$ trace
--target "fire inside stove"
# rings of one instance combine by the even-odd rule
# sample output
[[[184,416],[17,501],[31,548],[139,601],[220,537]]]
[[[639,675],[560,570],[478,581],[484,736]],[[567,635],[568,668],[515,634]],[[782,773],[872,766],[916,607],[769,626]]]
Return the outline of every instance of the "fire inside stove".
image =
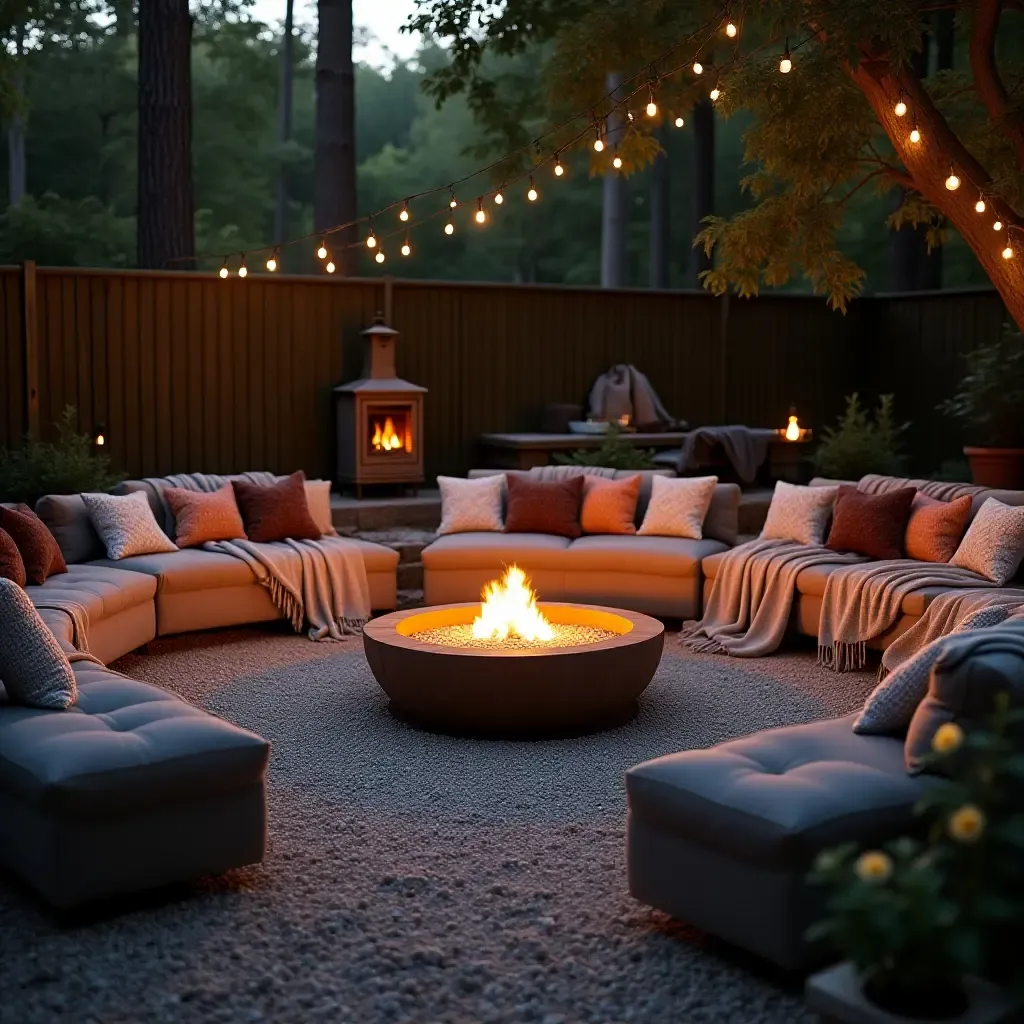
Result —
[[[500,580],[491,581],[485,588],[479,613],[472,624],[449,625],[415,633],[414,637],[422,642],[452,647],[480,649],[535,649],[568,647],[596,643],[617,636],[612,631],[584,625],[550,622],[538,606],[535,594],[523,570],[513,564]]]
[[[408,426],[400,422],[397,428],[393,416],[386,416],[382,420],[374,419],[372,425],[373,431],[371,441],[372,448],[377,452],[411,451],[412,445],[411,432]]]

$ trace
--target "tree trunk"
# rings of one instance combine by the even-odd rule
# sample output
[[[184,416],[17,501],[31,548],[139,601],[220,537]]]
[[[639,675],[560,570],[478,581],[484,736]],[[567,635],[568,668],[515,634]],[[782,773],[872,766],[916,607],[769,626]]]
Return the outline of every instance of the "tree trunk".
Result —
[[[24,196],[26,188],[26,170],[24,108],[26,100],[24,58],[24,26],[19,24],[16,29],[15,42],[15,57],[16,63],[13,82],[17,108],[11,116],[8,129],[9,181],[9,205],[16,206]]]
[[[693,111],[693,141],[691,239],[703,228],[703,218],[714,214],[715,156],[715,139],[714,106],[710,99],[704,99],[695,104]],[[687,282],[690,288],[698,289],[703,287],[699,274],[712,268],[712,260],[700,246],[691,250],[687,271]]]
[[[973,209],[978,195],[967,183],[951,193],[944,184],[952,164],[978,188],[988,183],[989,175],[959,140],[936,109],[916,76],[896,74],[886,61],[865,60],[850,70],[851,76],[868,100],[879,123],[886,132],[914,188],[949,220],[972,250],[1018,326],[1024,331],[1024,245],[1020,244],[1021,220],[1012,208],[1000,200],[992,198],[985,213],[980,215]],[[893,112],[893,99],[903,88],[907,103],[915,113],[923,141],[916,145],[909,142],[907,124]],[[1012,258],[1006,259],[1000,254],[1009,241],[1016,249]],[[1004,223],[1003,231],[995,232],[992,224],[997,217]],[[1007,224],[1015,227],[1013,239],[1008,235]]]
[[[657,289],[666,289],[670,287],[670,259],[672,232],[671,211],[671,171],[669,151],[669,132],[664,121],[658,132],[658,139],[662,148],[652,167],[650,193],[650,287]]]
[[[139,267],[164,269],[172,259],[177,270],[189,266],[181,258],[195,253],[194,204],[191,150],[191,20],[188,0],[146,0],[139,4],[138,50],[138,197],[137,238]]]
[[[355,85],[352,56],[353,36],[352,0],[318,0],[318,31],[315,75],[316,87],[316,108],[314,178],[314,229],[321,232],[356,220]],[[342,229],[329,236],[327,244],[340,273],[353,274],[356,264],[356,250],[347,247],[359,238],[355,226]]]
[[[293,55],[294,45],[293,28],[294,0],[286,0],[286,10],[281,55],[281,69],[278,111],[278,130],[279,162],[277,171],[274,239],[279,244],[285,242],[288,228],[288,169],[284,159],[284,151],[291,138],[292,130],[294,59]]]
[[[603,188],[601,272],[601,287],[606,288],[622,288],[627,282],[626,240],[628,217],[628,198],[626,178],[610,166],[604,177]],[[606,129],[606,145],[611,152],[620,144],[625,131],[625,116],[618,106],[608,117]],[[606,80],[607,90],[618,99],[621,95],[622,76],[617,73],[609,73]]]

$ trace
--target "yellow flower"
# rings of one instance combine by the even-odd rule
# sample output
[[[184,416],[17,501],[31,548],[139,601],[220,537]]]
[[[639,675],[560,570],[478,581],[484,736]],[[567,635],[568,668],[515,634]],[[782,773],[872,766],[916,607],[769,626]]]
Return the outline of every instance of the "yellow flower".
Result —
[[[956,724],[952,722],[942,724],[933,736],[932,745],[934,751],[941,754],[949,754],[959,749],[962,744],[964,736],[962,729]]]
[[[974,842],[981,836],[986,824],[986,819],[982,810],[975,805],[967,804],[960,808],[951,815],[948,824],[949,834],[955,839],[961,842],[968,843]]]
[[[859,856],[855,862],[854,869],[859,878],[867,882],[875,882],[882,883],[889,879],[893,870],[892,859],[882,851],[867,851]]]

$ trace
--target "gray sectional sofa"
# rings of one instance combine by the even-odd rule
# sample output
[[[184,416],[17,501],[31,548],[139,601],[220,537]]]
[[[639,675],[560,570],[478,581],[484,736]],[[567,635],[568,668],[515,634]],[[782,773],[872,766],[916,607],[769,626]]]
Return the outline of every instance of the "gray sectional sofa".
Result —
[[[161,635],[274,620],[281,616],[245,564],[222,554],[193,550],[108,561],[80,496],[47,496],[37,502],[37,512],[58,540],[69,570],[25,590],[68,655],[75,654],[69,613],[46,605],[54,596],[69,596],[88,611],[90,652],[100,663],[77,659],[72,666],[80,693],[77,703],[64,712],[12,706],[0,692],[0,867],[20,877],[56,907],[67,908],[261,861],[266,833],[265,775],[270,747],[264,739],[220,719],[155,686],[128,678],[103,666]],[[363,552],[375,611],[395,607],[397,551],[358,541]]]
[[[704,524],[702,540],[636,535],[593,535],[571,540],[564,537],[530,533],[472,532],[444,535],[423,550],[425,604],[435,605],[478,600],[484,585],[514,562],[526,571],[542,600],[609,605],[667,618],[694,618],[700,615],[702,585],[701,561],[737,543],[740,488],[734,484],[718,484]],[[646,471],[643,477],[636,515],[637,526],[642,521],[650,496],[652,475],[676,475],[668,471]],[[508,471],[508,475],[542,476],[546,467],[532,471]],[[480,470],[469,473],[472,478],[504,472],[500,470]],[[634,475],[633,471],[619,471],[614,478]]]

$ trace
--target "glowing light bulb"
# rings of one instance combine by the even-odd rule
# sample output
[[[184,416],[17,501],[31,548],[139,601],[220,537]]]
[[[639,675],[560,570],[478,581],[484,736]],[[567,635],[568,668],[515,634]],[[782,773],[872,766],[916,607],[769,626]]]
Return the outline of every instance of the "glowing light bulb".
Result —
[[[377,240],[371,229],[371,234],[367,237],[366,244],[368,248],[373,249],[377,247]]]
[[[499,190],[494,197],[494,201],[496,205],[502,205],[504,201],[503,193]]]
[[[612,162],[614,168],[619,170],[623,166],[623,162],[620,156],[616,154]]]
[[[483,225],[486,221],[486,213],[483,208],[482,199],[478,201],[478,209],[475,214],[475,219],[478,224]]]
[[[950,173],[945,182],[945,188],[950,191],[955,191],[960,187],[961,181],[960,179],[956,174],[954,169],[951,165]]]
[[[725,27],[725,34],[730,38],[735,38],[738,34],[738,27],[730,20]]]
[[[245,261],[245,258],[243,257],[240,265],[238,271],[238,275],[241,279],[247,277],[248,271]]]
[[[450,209],[454,209],[457,207],[458,203],[456,198],[454,192],[452,192],[449,204]]]
[[[653,118],[657,116],[658,110],[656,102],[652,98],[646,106],[646,112],[647,116]]]
[[[780,61],[779,68],[780,73],[787,74],[791,72],[793,65],[792,60],[787,49]]]
[[[564,176],[564,168],[560,161],[560,159],[556,157],[556,160],[554,168],[554,174],[559,177]]]
[[[1003,227],[1002,221],[997,219],[992,226],[994,231],[1001,231]]]
[[[697,75],[703,74],[703,65],[699,62],[694,62],[693,67],[693,72]]]
[[[386,258],[383,251],[378,251],[375,256],[375,259],[378,264],[383,264]]]
[[[603,140],[599,137],[594,141],[593,146],[594,150],[599,153],[603,151],[605,147]]]
[[[408,207],[408,202],[405,202],[399,214],[399,219],[403,222],[407,222],[410,218],[410,213]]]
[[[530,179],[530,186],[527,195],[527,199],[531,202],[536,202],[540,195],[534,185],[532,176]]]
[[[334,262],[329,260],[325,266],[326,273],[333,274],[336,269]]]
[[[793,413],[788,418],[788,423],[785,432],[785,439],[791,441],[796,441],[800,440],[801,434],[801,429],[799,425],[797,414]]]
[[[710,91],[709,96],[712,102],[716,102],[722,91],[716,86]]]
[[[980,196],[975,204],[974,208],[977,213],[981,213],[985,212],[986,208],[986,204],[982,196],[978,195]]]
[[[273,274],[278,268],[278,251],[276,248],[266,262],[266,269]]]
[[[219,275],[222,279],[226,279],[229,275],[229,271],[225,261],[219,271]]]
[[[402,256],[408,257],[412,254],[412,249],[410,244],[407,240],[401,247],[401,252]]]
[[[445,234],[450,236],[454,234],[455,228],[453,221],[449,219],[444,228]]]
[[[676,117],[674,123],[676,128],[681,128],[685,125],[684,117],[680,116]]]
[[[908,109],[903,97],[903,94],[901,90],[898,100],[894,106],[894,112],[898,117],[902,117],[906,115]]]
[[[1014,254],[1013,250],[1008,244],[1002,251],[1002,257],[1007,260],[1013,258]]]
[[[317,250],[317,254],[318,258],[322,260],[327,258],[328,252],[324,241],[322,240]]]
[[[920,143],[922,136],[919,129],[916,125],[911,131],[909,135],[909,141],[915,145]]]

